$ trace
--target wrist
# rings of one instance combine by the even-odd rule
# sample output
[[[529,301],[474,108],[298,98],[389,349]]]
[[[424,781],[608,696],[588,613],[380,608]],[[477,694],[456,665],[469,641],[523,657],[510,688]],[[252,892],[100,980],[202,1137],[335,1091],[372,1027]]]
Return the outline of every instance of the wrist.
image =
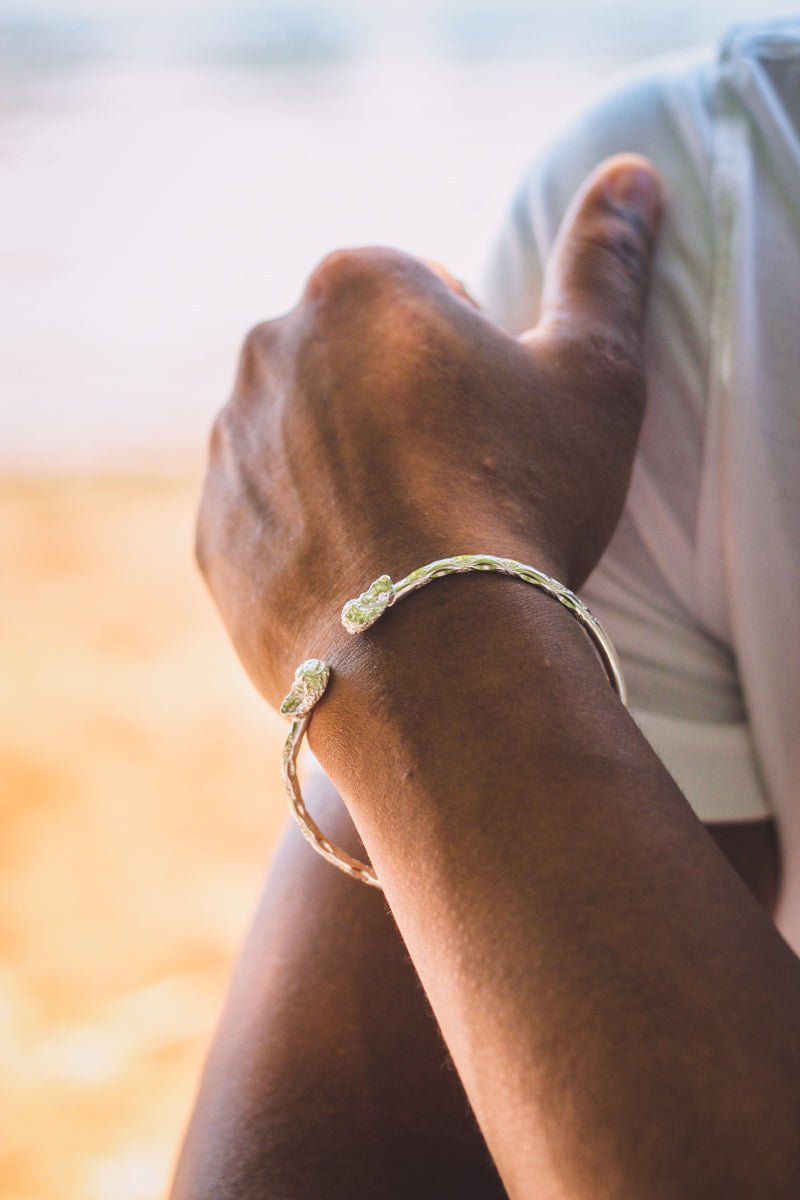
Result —
[[[504,741],[512,738],[511,727],[519,724],[528,740],[537,735],[545,745],[553,746],[552,728],[558,728],[559,737],[580,735],[582,713],[590,727],[596,728],[598,705],[619,705],[602,664],[584,630],[569,612],[550,596],[515,579],[492,574],[474,573],[438,579],[387,611],[375,626],[341,642],[329,659],[332,670],[330,687],[314,713],[309,736],[316,754],[341,786],[356,785],[360,776],[367,773],[375,784],[383,762],[391,761],[396,775],[400,755],[411,770],[427,772],[446,741],[466,738],[473,749],[483,736],[495,737],[502,724]]]
[[[352,661],[354,641],[343,620],[343,608],[372,590],[373,585],[388,574],[395,586],[420,570],[421,565],[452,559],[454,546],[459,547],[458,554],[467,554],[478,546],[493,546],[492,556],[535,565],[536,570],[552,579],[567,584],[569,575],[561,559],[539,548],[533,550],[528,540],[499,534],[497,530],[487,530],[483,522],[478,535],[451,530],[445,536],[429,530],[425,536],[396,539],[377,553],[375,546],[359,547],[357,553],[337,555],[341,561],[351,558],[352,570],[345,579],[337,578],[335,590],[328,581],[324,586],[301,583],[297,590],[306,589],[311,597],[316,593],[324,597],[324,602],[311,606],[294,606],[298,617],[303,616],[302,626],[292,629],[281,654],[281,679],[289,681],[296,666],[309,657],[321,657],[333,666]],[[416,647],[414,635],[419,630],[421,644],[427,639],[427,635],[415,621],[408,631],[409,650]],[[476,633],[484,623],[483,613],[474,613]],[[469,605],[465,600],[463,625],[470,620]],[[507,607],[507,600],[498,606],[500,612]],[[490,601],[483,607],[486,612],[493,607]],[[433,590],[439,591],[442,583],[438,581]],[[494,551],[499,545],[501,553]]]

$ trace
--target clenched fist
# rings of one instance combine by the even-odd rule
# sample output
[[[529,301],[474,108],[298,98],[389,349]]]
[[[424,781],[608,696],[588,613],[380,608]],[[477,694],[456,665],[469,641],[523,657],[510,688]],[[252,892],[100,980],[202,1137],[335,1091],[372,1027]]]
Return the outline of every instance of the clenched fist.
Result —
[[[613,534],[624,500],[645,399],[641,338],[651,255],[660,208],[660,189],[652,168],[640,158],[626,156],[608,161],[583,186],[566,217],[548,266],[540,322],[518,340],[508,336],[477,310],[450,280],[406,254],[381,248],[336,252],[316,269],[291,313],[256,327],[246,339],[233,395],[215,423],[198,525],[198,559],[244,665],[267,700],[276,705],[287,690],[297,663],[312,654],[332,660],[347,637],[339,623],[340,606],[384,572],[396,579],[432,558],[483,551],[524,560],[577,588],[590,572]]]

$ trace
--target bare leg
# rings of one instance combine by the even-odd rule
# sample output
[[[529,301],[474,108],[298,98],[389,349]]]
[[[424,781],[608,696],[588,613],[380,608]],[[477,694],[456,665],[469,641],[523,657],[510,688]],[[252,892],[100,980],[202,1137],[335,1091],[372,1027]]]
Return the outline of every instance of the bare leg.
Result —
[[[361,1197],[412,1200],[499,1200],[505,1194],[404,947],[381,894],[342,875],[313,853],[293,825],[284,836],[250,935],[242,955],[209,1059],[175,1180],[173,1200],[333,1200]],[[331,783],[317,775],[305,788],[310,806],[331,838],[364,855],[353,826]]]

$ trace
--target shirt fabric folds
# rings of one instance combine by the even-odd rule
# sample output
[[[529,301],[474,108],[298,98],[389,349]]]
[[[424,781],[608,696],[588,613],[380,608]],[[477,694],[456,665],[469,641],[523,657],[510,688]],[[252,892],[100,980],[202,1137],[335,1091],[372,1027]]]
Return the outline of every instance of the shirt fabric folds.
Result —
[[[617,533],[582,594],[608,630],[623,660],[635,718],[703,821],[748,821],[773,814],[780,828],[784,880],[778,921],[789,940],[800,947],[800,246],[800,18],[730,30],[715,52],[664,60],[628,76],[564,132],[526,174],[492,254],[478,297],[490,315],[513,334],[536,323],[544,263],[570,199],[589,172],[607,156],[624,151],[641,152],[657,166],[665,184],[665,216],[656,256],[646,339],[648,405],[626,506]]]

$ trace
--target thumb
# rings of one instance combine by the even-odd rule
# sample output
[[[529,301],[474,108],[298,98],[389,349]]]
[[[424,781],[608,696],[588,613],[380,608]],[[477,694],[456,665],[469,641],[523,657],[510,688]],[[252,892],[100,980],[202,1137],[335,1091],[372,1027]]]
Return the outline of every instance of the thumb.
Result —
[[[627,153],[607,160],[590,175],[574,198],[562,222],[546,268],[541,313],[534,340],[565,337],[572,345],[583,336],[589,335],[589,344],[606,344],[628,359],[641,357],[641,343],[652,256],[661,213],[661,185],[655,169],[645,158]]]

